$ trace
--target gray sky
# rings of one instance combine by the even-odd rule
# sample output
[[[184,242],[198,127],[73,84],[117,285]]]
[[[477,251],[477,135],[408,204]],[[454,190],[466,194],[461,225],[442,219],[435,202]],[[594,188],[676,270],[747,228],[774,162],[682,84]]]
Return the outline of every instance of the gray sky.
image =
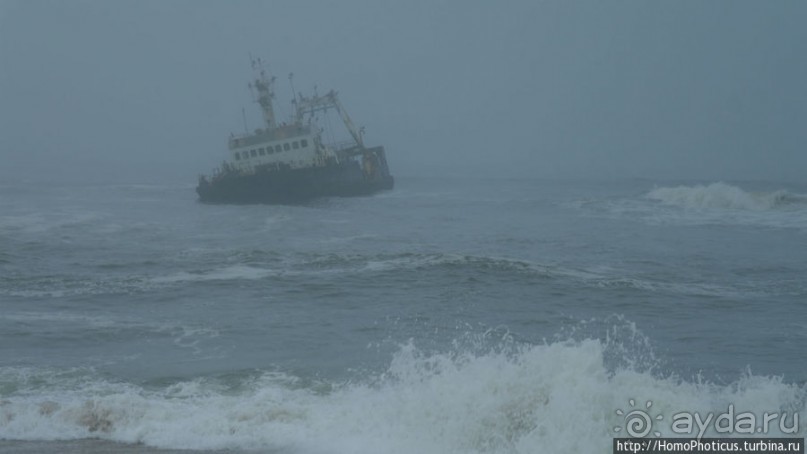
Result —
[[[208,172],[225,158],[227,135],[243,130],[241,108],[246,107],[251,129],[259,125],[259,114],[245,83],[252,77],[248,54],[263,57],[277,76],[277,108],[282,116],[289,114],[288,72],[294,72],[297,91],[337,89],[355,122],[367,128],[366,142],[386,146],[392,171],[396,176],[477,175],[528,177],[622,177],[719,179],[767,179],[804,181],[807,159],[807,4],[801,0],[755,1],[377,1],[115,0],[81,1],[0,0],[0,178],[7,181],[54,179],[58,181],[195,182],[196,174]]]

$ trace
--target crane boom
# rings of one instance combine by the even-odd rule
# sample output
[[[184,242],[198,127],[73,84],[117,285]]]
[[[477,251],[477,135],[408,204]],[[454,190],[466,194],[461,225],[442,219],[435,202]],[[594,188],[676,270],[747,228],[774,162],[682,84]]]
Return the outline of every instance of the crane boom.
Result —
[[[346,128],[357,144],[360,148],[365,149],[361,135],[354,125],[347,112],[344,108],[339,100],[336,92],[332,90],[322,96],[302,97],[297,101],[297,109],[295,119],[295,123],[302,124],[303,118],[306,114],[312,114],[318,111],[325,111],[333,107],[337,111]]]

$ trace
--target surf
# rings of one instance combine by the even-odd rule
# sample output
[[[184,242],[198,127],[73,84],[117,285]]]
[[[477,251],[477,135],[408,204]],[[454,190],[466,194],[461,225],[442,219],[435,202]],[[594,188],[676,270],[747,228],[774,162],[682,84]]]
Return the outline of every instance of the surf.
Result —
[[[807,207],[807,195],[797,194],[784,190],[761,192],[751,192],[743,190],[739,187],[721,182],[717,182],[706,185],[659,187],[652,190],[645,197],[667,205],[677,206],[685,209],[696,210],[722,209],[752,211],[768,211],[794,205],[802,205],[802,208]]]
[[[537,344],[519,343],[506,336],[492,347],[459,342],[450,350],[432,351],[418,347],[415,341],[400,345],[384,370],[339,383],[274,371],[249,374],[236,378],[199,378],[160,385],[136,384],[110,380],[87,370],[66,371],[11,368],[0,369],[0,386],[9,391],[0,403],[0,440],[74,440],[92,438],[125,443],[138,443],[160,448],[262,450],[278,450],[283,452],[386,453],[513,453],[544,452],[575,453],[610,452],[615,429],[627,423],[616,410],[628,408],[631,403],[652,401],[653,411],[666,417],[653,428],[664,436],[673,435],[668,422],[678,412],[722,412],[731,404],[746,411],[776,411],[805,412],[805,386],[785,383],[780,377],[757,376],[747,372],[725,386],[702,380],[659,375],[649,368],[621,360],[616,367],[609,358],[615,351],[628,352],[620,340],[561,340]]]

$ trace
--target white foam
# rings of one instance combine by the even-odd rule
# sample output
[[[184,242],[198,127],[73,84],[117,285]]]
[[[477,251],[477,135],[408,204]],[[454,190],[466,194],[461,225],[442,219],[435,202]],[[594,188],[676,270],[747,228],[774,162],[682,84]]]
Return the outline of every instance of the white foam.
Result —
[[[4,321],[37,325],[43,325],[58,324],[62,331],[69,329],[80,330],[84,333],[93,331],[112,332],[119,332],[123,330],[132,330],[147,333],[165,335],[171,338],[176,346],[193,350],[194,354],[203,353],[199,345],[204,340],[219,337],[219,331],[208,327],[166,320],[158,322],[140,320],[132,318],[115,318],[107,316],[93,316],[62,312],[28,312],[12,312],[0,314],[0,320]]]
[[[0,319],[16,322],[29,323],[49,322],[82,324],[97,328],[105,328],[110,327],[116,324],[114,320],[108,317],[83,315],[79,314],[63,312],[42,312],[25,311],[21,312],[7,312],[0,315]]]
[[[150,282],[159,283],[171,283],[205,281],[228,280],[241,279],[250,280],[261,279],[276,273],[272,270],[242,265],[233,265],[205,272],[180,272],[164,276],[153,277]]]
[[[0,402],[0,439],[49,440],[93,437],[170,448],[221,449],[281,449],[292,452],[339,453],[535,453],[610,453],[615,427],[624,427],[625,420],[614,411],[627,408],[631,399],[643,403],[652,399],[654,410],[666,416],[665,424],[677,411],[724,412],[730,403],[743,411],[805,411],[804,388],[783,383],[780,379],[747,374],[728,386],[663,378],[628,368],[610,372],[605,364],[605,346],[596,340],[521,346],[507,352],[474,353],[458,351],[429,354],[410,344],[402,347],[384,373],[363,383],[333,384],[330,392],[321,392],[322,387],[303,387],[292,377],[281,374],[264,374],[237,394],[211,382],[195,380],[156,390],[95,379],[83,382],[72,377],[62,387],[19,391]],[[0,374],[0,381],[24,381],[8,370]],[[655,428],[665,435],[672,435],[670,427],[660,422]]]
[[[40,233],[47,232],[51,230],[69,227],[86,226],[98,221],[102,216],[96,213],[57,212],[48,214],[35,213],[12,215],[5,215],[0,218],[0,231],[4,230],[8,230],[16,232],[20,231],[27,233]]]
[[[783,190],[754,192],[721,182],[704,185],[658,187],[639,197],[580,200],[564,204],[572,208],[585,211],[596,216],[606,216],[622,219],[638,220],[654,225],[744,225],[771,228],[792,228],[807,232],[807,194],[801,194]]]
[[[647,194],[647,198],[659,201],[665,204],[678,206],[688,209],[702,210],[707,209],[724,209],[762,211],[769,210],[791,204],[798,204],[807,202],[807,196],[796,194],[783,190],[772,192],[764,192],[754,193],[745,191],[739,187],[719,182],[706,186],[700,185],[656,188]]]
[[[277,213],[273,215],[266,218],[264,222],[264,227],[271,229],[277,226],[288,222],[294,218],[286,213]]]

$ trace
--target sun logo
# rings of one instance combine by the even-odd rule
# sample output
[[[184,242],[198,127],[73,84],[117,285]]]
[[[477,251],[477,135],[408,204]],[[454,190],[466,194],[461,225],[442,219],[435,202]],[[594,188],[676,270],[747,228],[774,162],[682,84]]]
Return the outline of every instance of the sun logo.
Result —
[[[660,414],[652,418],[649,411],[652,406],[652,401],[648,400],[645,405],[645,409],[633,409],[626,414],[622,409],[618,409],[614,412],[620,416],[624,416],[626,433],[631,437],[638,438],[642,438],[646,436],[652,431],[657,438],[662,434],[658,431],[653,431],[653,420],[661,421],[664,417]],[[617,433],[621,432],[623,426],[615,426],[613,430]],[[635,408],[635,400],[630,398],[629,403],[632,408]]]

